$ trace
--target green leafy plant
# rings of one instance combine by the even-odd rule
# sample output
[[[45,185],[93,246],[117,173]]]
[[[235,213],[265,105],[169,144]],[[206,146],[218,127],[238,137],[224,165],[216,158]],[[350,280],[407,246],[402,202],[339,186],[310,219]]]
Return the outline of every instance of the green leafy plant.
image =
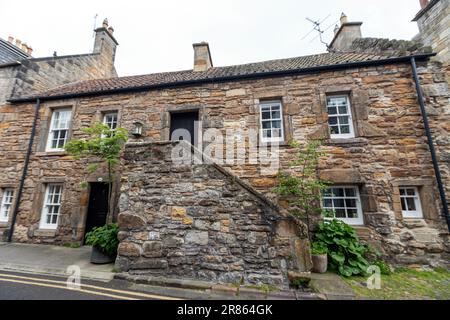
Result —
[[[378,260],[374,262],[371,264],[378,266],[382,275],[391,275],[392,273],[392,271],[389,265],[385,262],[381,260]]]
[[[113,175],[116,167],[120,162],[120,156],[124,145],[128,138],[128,133],[126,129],[122,128],[110,129],[106,124],[98,123],[82,131],[90,137],[86,139],[74,139],[68,142],[65,146],[65,150],[70,154],[77,158],[84,158],[92,161],[87,166],[87,172],[92,173],[99,169],[99,163],[105,163],[108,171],[108,182],[109,186],[108,201],[108,213],[110,212],[112,192]],[[83,182],[80,187],[84,188],[87,186],[87,182]]]
[[[322,242],[318,241],[313,241],[311,247],[311,253],[314,255],[319,255],[326,254],[328,253],[328,249],[326,244]]]
[[[317,168],[320,158],[328,155],[320,149],[321,145],[321,141],[311,141],[306,144],[301,144],[296,141],[290,141],[290,147],[296,149],[296,154],[295,159],[289,165],[289,170],[278,174],[279,184],[274,190],[278,195],[285,197],[288,202],[291,209],[291,213],[296,217],[301,219],[306,218],[306,222],[308,226],[308,230],[311,228],[310,223],[310,215],[314,214],[318,216],[322,215],[327,216],[331,214],[323,210],[320,204],[321,203],[322,191],[328,188],[329,184],[328,182],[320,179],[317,174]],[[308,232],[310,239],[312,235]]]
[[[104,253],[110,256],[114,256],[117,252],[117,250],[119,243],[117,236],[119,229],[118,224],[112,223],[114,224],[108,224],[102,227],[95,228],[91,231],[87,233],[85,237],[87,245],[91,245],[95,247]]]
[[[369,263],[366,259],[366,255],[370,250],[368,246],[360,243],[359,239],[354,229],[345,223],[337,219],[333,219],[320,222],[315,231],[315,242],[321,242],[327,247],[329,259],[328,261],[330,270],[332,270],[346,277],[354,275],[365,275]]]

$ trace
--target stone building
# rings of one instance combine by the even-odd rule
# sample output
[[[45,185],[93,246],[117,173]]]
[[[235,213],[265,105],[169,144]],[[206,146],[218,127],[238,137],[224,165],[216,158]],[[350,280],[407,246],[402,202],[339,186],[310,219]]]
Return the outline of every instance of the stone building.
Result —
[[[284,283],[288,269],[309,271],[310,261],[305,226],[291,217],[285,204],[271,191],[277,184],[277,173],[267,173],[263,155],[253,161],[256,152],[275,144],[281,168],[286,168],[295,155],[287,143],[292,139],[302,142],[321,139],[328,154],[319,164],[318,175],[334,184],[324,196],[323,206],[334,210],[336,217],[352,225],[363,238],[377,248],[393,264],[447,265],[449,260],[449,235],[418,99],[410,58],[416,61],[420,84],[425,93],[427,117],[438,152],[443,184],[450,195],[449,148],[449,95],[445,69],[423,45],[404,43],[408,50],[400,49],[391,42],[372,53],[365,52],[368,40],[362,39],[358,23],[352,23],[350,35],[346,33],[348,23],[344,18],[328,53],[224,67],[214,66],[208,43],[194,44],[194,65],[191,70],[126,77],[81,81],[11,99],[2,108],[2,114],[8,114],[0,132],[0,184],[3,196],[2,211],[6,202],[10,213],[4,218],[4,230],[10,230],[13,212],[17,213],[13,241],[39,243],[59,243],[82,242],[85,232],[95,226],[117,219],[121,228],[117,267],[126,272],[205,279],[229,282],[236,281]],[[85,137],[82,129],[100,121],[114,128],[120,125],[131,132],[114,185],[115,211],[106,216],[107,173],[87,174],[85,161],[69,157],[62,148],[68,139]],[[245,152],[230,163],[191,161],[175,164],[172,156],[182,151],[204,159],[213,138],[206,133],[226,137],[229,130],[239,133],[231,137],[245,146]],[[185,138],[197,147],[191,150],[186,141],[178,142],[177,129],[185,129],[196,137],[203,134],[203,140]],[[247,138],[252,131],[257,133],[258,143],[253,146]],[[89,188],[81,189],[80,181],[88,181]],[[19,193],[18,208],[12,208]]]
[[[33,49],[16,38],[15,44],[13,38],[9,37],[8,42],[0,38],[0,105],[4,104],[7,99],[44,91],[57,86],[77,81],[101,78],[107,78],[118,77],[114,66],[115,54],[118,43],[113,35],[113,30],[105,20],[104,25],[95,30],[95,37],[93,53],[64,56],[55,56],[40,58],[33,58],[31,55]]]

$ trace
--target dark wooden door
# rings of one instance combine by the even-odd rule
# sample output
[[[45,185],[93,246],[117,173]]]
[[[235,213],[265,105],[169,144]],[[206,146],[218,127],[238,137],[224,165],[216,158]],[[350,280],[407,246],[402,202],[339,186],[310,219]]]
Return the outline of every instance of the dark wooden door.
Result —
[[[85,233],[91,231],[95,227],[100,227],[106,224],[108,209],[108,197],[109,185],[106,183],[90,183],[90,193],[88,211],[86,223]]]
[[[198,121],[198,112],[185,112],[181,113],[171,113],[171,127],[170,134],[171,140],[179,140],[184,139],[180,135],[180,131],[174,132],[178,129],[185,129],[190,135],[190,141],[192,145],[194,145],[195,123],[195,121]]]

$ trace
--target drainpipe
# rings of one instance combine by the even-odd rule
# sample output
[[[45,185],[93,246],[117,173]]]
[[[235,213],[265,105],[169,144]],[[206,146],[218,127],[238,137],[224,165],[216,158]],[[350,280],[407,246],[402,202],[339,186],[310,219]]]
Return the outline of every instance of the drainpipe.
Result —
[[[13,234],[19,208],[20,203],[22,196],[24,184],[28,169],[33,143],[36,131],[37,121],[39,115],[40,105],[40,101],[39,97],[36,101],[34,118],[31,132],[29,140],[29,143],[26,155],[24,165],[20,182],[17,196],[15,200],[14,208],[14,212],[13,212],[11,225],[7,240],[8,242],[12,241]]]
[[[426,112],[422,90],[420,84],[417,73],[415,58],[411,56],[411,65],[417,93],[418,97],[418,101],[420,106],[421,113],[430,151],[436,179],[441,200],[442,204],[442,213],[445,218],[447,223],[448,229],[450,232],[450,217],[444,188],[435,150]]]

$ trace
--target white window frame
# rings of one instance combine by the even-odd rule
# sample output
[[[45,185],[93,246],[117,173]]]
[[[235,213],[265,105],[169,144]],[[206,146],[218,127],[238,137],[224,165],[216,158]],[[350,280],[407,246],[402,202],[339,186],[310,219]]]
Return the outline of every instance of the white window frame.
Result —
[[[62,200],[63,192],[63,184],[59,183],[48,183],[45,188],[45,195],[41,214],[40,225],[40,229],[54,230],[57,228],[61,211]],[[47,217],[49,214],[49,207],[57,207],[58,209],[57,213],[50,213],[51,217],[56,216],[56,222],[52,224],[52,217],[50,223],[47,222]],[[51,187],[60,187],[60,192],[58,193],[53,193],[53,196],[51,199],[49,199]],[[57,194],[59,195],[59,202],[53,202],[55,198],[52,198]]]
[[[344,199],[344,209],[346,209],[345,199],[356,199],[356,207],[358,218],[347,218],[333,217],[344,222],[350,225],[364,225],[364,220],[361,202],[359,190],[359,187],[355,185],[332,185],[328,188],[334,188],[353,189],[355,192],[355,196],[350,196],[338,197],[330,196],[332,197],[322,195],[322,209],[334,209],[334,204],[333,199]],[[324,206],[324,199],[332,199],[332,208]],[[334,219],[329,217],[325,217],[325,219]]]
[[[71,119],[72,115],[72,110],[69,108],[65,108],[63,109],[57,109],[53,110],[48,135],[46,149],[47,152],[55,152],[64,151],[64,147],[63,145],[63,148],[53,148],[52,145],[53,138],[55,133],[60,131],[67,130],[66,135],[64,139],[64,146],[67,142],[70,130]],[[62,112],[69,112],[69,119],[68,119],[66,127],[62,128],[55,128],[55,118],[56,114]]]
[[[399,192],[401,204],[404,203],[405,207],[407,210],[403,210],[403,206],[402,209],[402,216],[405,218],[423,218],[423,214],[418,187],[404,186],[399,186]],[[414,201],[414,205],[415,203],[416,210],[408,210],[407,208],[406,198],[412,198]],[[406,192],[407,189],[414,190],[414,195],[407,195]],[[401,195],[400,193],[403,188],[405,190],[405,194]]]
[[[104,114],[103,115],[103,124],[107,125],[112,131],[115,131],[117,129],[118,125],[118,112],[116,111],[110,111],[112,112],[108,112]],[[116,127],[113,129],[110,124],[112,124],[107,121],[107,117],[109,117],[110,116],[115,116],[116,119],[115,122]]]
[[[260,138],[263,143],[272,142],[283,142],[284,140],[284,132],[283,111],[283,106],[281,102],[282,101],[264,101],[259,104],[260,126]],[[281,123],[280,128],[281,136],[279,137],[273,137],[273,136],[269,138],[265,137],[264,136],[263,122],[267,122],[270,121],[280,121]],[[264,119],[263,121],[262,114],[262,109],[265,107],[270,107],[275,106],[277,105],[279,106],[280,114],[280,118],[272,118],[272,111],[271,114],[271,118],[269,119]]]
[[[0,206],[0,222],[8,222],[10,213],[13,206],[14,193],[14,189],[12,188],[4,188],[3,191]]]
[[[344,138],[342,139],[354,138],[355,136],[351,106],[349,95],[343,94],[339,94],[341,95],[327,95],[326,98],[326,103],[327,113],[329,117],[336,117],[337,119],[337,125],[339,129],[339,133],[341,129],[340,126],[339,117],[342,116],[348,116],[349,133],[345,133],[333,134],[331,132],[331,126],[328,121],[329,133],[330,131],[330,136],[332,139],[337,138]],[[347,113],[345,114],[339,114],[339,108],[337,107],[336,114],[332,115],[331,116],[328,112],[329,104],[328,105],[328,100],[334,98],[345,98],[347,102]]]

